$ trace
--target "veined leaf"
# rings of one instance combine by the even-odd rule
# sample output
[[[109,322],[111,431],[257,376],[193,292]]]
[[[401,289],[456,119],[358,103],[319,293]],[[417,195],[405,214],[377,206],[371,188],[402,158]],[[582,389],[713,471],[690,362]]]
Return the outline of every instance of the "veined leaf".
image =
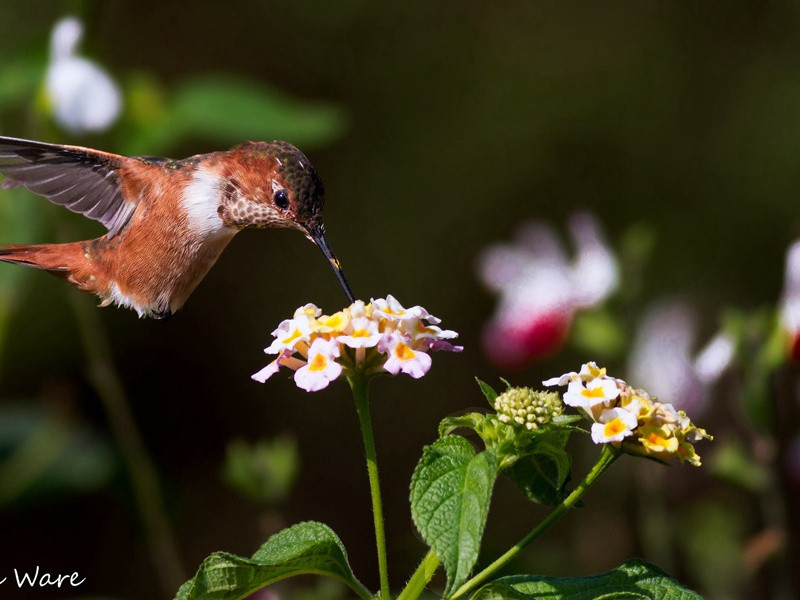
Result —
[[[238,600],[265,586],[282,579],[302,574],[315,574],[328,576],[341,580],[350,587],[363,599],[371,599],[372,595],[355,577],[351,571],[343,544],[333,531],[326,525],[316,522],[304,522],[293,526],[274,535],[249,559],[225,552],[214,553],[205,559],[194,577],[182,585],[174,600]]]
[[[472,600],[529,600],[545,598],[564,600],[632,599],[651,600],[703,600],[700,595],[682,586],[657,567],[638,559],[627,561],[612,571],[597,576],[568,578],[526,575],[502,577],[482,587],[472,596]]]
[[[535,453],[521,457],[508,468],[503,471],[529,500],[545,505],[554,506],[560,503],[566,495],[564,488],[571,471],[571,461],[570,456],[562,446],[545,442],[538,445]]]
[[[445,596],[464,582],[469,575],[477,559],[498,467],[495,450],[485,450],[477,455],[469,442],[458,436],[445,436],[424,449],[423,455],[413,475],[411,485],[411,509],[414,522],[426,542],[443,562],[447,573],[448,581]]]

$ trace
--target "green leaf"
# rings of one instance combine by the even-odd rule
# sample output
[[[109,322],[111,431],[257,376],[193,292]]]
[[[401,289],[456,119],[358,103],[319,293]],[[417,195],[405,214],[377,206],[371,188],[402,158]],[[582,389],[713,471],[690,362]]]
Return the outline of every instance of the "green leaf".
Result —
[[[456,430],[462,428],[472,429],[478,433],[482,430],[487,419],[486,415],[474,412],[454,417],[446,417],[440,422],[438,432],[440,437],[444,437]]]
[[[278,89],[229,76],[221,75],[197,77],[184,82],[175,92],[166,106],[159,122],[146,128],[139,128],[125,148],[132,153],[160,154],[167,152],[177,143],[188,138],[207,140],[216,144],[233,145],[249,140],[262,140],[283,139],[304,148],[326,144],[341,136],[347,127],[347,116],[340,107],[327,102],[311,102],[293,98]]]
[[[464,582],[469,575],[477,559],[498,466],[496,455],[493,450],[486,450],[476,455],[475,451],[468,441],[458,436],[446,436],[426,447],[412,477],[411,486],[411,507],[414,523],[425,541],[443,562],[447,573],[448,581],[445,596]]]
[[[571,469],[571,460],[569,454],[564,450],[563,445],[546,441],[539,441],[536,445],[536,450],[520,458],[509,467],[503,471],[528,499],[534,502],[551,506],[559,504],[566,495],[565,484],[569,477]]]
[[[225,552],[214,553],[205,559],[194,577],[182,585],[174,600],[235,600],[244,598],[258,589],[282,579],[302,574],[315,574],[328,576],[341,580],[355,591],[360,598],[371,599],[372,595],[355,577],[351,571],[343,544],[333,531],[326,525],[316,522],[304,522],[293,526],[274,535],[249,559]]]
[[[476,381],[481,390],[492,408],[494,408],[494,404],[498,394],[490,385],[481,380],[476,377]]]
[[[472,596],[472,600],[520,600],[548,598],[557,598],[563,600],[588,600],[603,599],[607,600],[620,598],[662,600],[703,600],[700,595],[682,586],[657,567],[638,559],[627,561],[612,571],[597,576],[568,578],[520,575],[500,578],[482,587]]]

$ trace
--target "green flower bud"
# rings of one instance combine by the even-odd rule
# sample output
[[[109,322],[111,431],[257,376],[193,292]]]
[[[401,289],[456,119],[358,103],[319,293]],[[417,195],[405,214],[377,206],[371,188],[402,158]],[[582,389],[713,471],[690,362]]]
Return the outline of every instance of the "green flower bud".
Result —
[[[529,430],[536,429],[552,421],[554,417],[563,414],[563,404],[558,394],[554,392],[536,391],[526,387],[524,388],[510,388],[495,399],[494,407],[498,414],[498,419],[504,423],[523,425]]]

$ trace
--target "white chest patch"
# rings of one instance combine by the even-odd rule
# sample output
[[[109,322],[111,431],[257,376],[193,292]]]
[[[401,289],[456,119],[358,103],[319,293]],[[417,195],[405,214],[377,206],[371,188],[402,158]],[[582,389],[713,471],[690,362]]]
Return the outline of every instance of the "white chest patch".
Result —
[[[223,182],[221,177],[209,170],[201,168],[194,173],[192,180],[185,190],[183,200],[183,207],[186,213],[189,227],[197,234],[204,237],[225,232],[230,229],[223,222],[218,213],[218,208],[220,203]]]

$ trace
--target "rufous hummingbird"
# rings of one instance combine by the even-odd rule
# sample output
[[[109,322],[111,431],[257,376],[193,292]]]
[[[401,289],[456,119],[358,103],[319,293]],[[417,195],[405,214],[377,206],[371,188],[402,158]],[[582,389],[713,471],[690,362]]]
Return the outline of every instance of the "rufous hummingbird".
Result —
[[[113,303],[160,320],[179,310],[235,235],[244,228],[282,227],[299,230],[322,250],[351,302],[355,300],[339,264],[326,239],[322,215],[324,200],[324,185],[307,157],[293,145],[281,141],[244,143],[227,151],[197,155],[181,160],[151,157],[127,157],[87,148],[0,137],[0,171],[5,177],[2,188],[23,186],[57,204],[101,222],[109,231],[97,239],[67,243],[31,245],[8,244],[0,247],[0,261],[43,269],[65,279],[79,289],[99,295],[102,306]]]

